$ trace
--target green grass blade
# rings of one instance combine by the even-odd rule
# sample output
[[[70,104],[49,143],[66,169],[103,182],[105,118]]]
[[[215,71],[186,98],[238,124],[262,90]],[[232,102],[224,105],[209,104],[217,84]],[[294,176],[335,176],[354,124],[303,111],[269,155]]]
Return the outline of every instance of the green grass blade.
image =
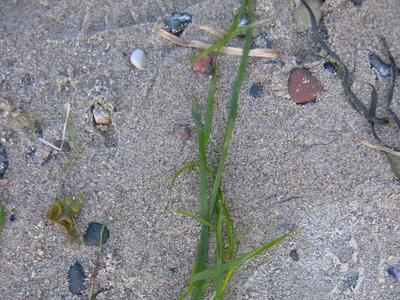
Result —
[[[223,216],[222,209],[219,204],[216,209],[216,234],[215,232],[216,238],[216,262],[217,274],[215,278],[215,292],[216,290],[215,300],[219,300],[222,299],[223,293],[223,271],[222,273],[221,268],[223,261],[223,247],[222,228]]]
[[[216,226],[212,224],[206,220],[191,213],[183,210],[176,210],[175,212],[180,215],[190,218],[191,218],[197,221],[201,224],[205,225],[209,227],[213,230],[215,231],[216,230]]]
[[[4,228],[5,223],[6,219],[6,212],[4,207],[2,203],[0,201],[0,234],[1,234]]]
[[[171,183],[169,187],[170,191],[175,186],[177,178],[183,173],[188,170],[191,170],[199,167],[199,163],[197,161],[193,161],[184,165],[174,172],[173,179],[172,177]]]
[[[224,216],[225,226],[225,231],[227,242],[227,248],[224,252],[223,260],[225,261],[230,259],[234,256],[237,245],[236,240],[234,235],[233,222],[232,218],[229,211],[229,208],[225,200],[224,195],[222,191],[220,191],[219,198],[220,199],[222,212]]]
[[[224,35],[224,36],[207,49],[201,51],[191,59],[191,63],[192,63],[209,54],[212,52],[217,52],[224,46],[233,38],[237,36],[239,32],[237,30],[238,25],[240,20],[240,18],[244,13],[248,4],[249,0],[243,0],[239,9],[238,13],[236,14],[230,27]],[[239,31],[242,32],[242,30]]]
[[[204,125],[202,124],[199,109],[199,105],[197,101],[193,100],[192,103],[192,114],[195,122],[198,141],[199,163],[200,187],[200,198],[201,218],[207,221],[209,220],[208,211],[209,211],[208,204],[207,170],[206,146],[205,141],[205,134]],[[198,247],[197,258],[197,264],[196,269],[200,272],[207,269],[210,228],[206,225],[202,225],[201,228],[200,238]],[[200,300],[204,292],[205,281],[200,281],[195,283],[193,294],[193,299]]]
[[[243,255],[229,262],[224,264],[220,268],[215,267],[215,266],[204,271],[196,274],[192,276],[189,282],[195,282],[201,280],[208,279],[208,278],[217,276],[219,272],[225,272],[231,269],[231,268],[236,269],[244,263],[250,260],[256,256],[285,240],[293,231],[290,231],[286,233],[259,247],[258,248]]]
[[[224,135],[223,142],[217,169],[214,181],[210,198],[209,215],[211,216],[213,211],[221,183],[224,164],[228,154],[228,150],[229,146],[233,133],[234,127],[236,120],[239,97],[240,89],[243,81],[246,68],[248,61],[248,56],[252,39],[252,35],[253,31],[250,27],[246,32],[246,37],[243,49],[243,53],[240,64],[239,69],[234,82],[231,97],[231,103],[228,120]],[[248,8],[247,10],[250,22],[252,22],[254,13],[252,5],[251,0],[248,3]]]

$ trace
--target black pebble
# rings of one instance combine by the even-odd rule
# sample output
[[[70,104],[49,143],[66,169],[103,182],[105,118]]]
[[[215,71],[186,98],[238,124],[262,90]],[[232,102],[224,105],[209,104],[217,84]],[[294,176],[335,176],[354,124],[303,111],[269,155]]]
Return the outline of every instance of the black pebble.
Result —
[[[83,292],[84,286],[85,274],[82,266],[79,262],[75,262],[70,268],[68,273],[69,289],[70,292],[75,295],[82,295],[82,290]]]
[[[356,288],[358,281],[359,277],[356,273],[355,275],[352,275],[347,278],[345,282],[346,282],[347,287],[351,290],[354,290]]]
[[[175,274],[176,272],[177,274],[177,268],[173,267],[170,267],[169,269],[171,273]]]
[[[36,152],[36,148],[34,147],[33,147],[26,153],[26,157],[29,158],[33,158],[35,156]]]
[[[363,1],[364,0],[351,0],[352,3],[357,6],[361,6]]]
[[[9,165],[9,163],[7,153],[5,147],[0,142],[0,179],[3,178],[6,171]]]
[[[100,241],[101,231],[103,225],[99,223],[95,222],[91,222],[88,227],[84,236],[84,241],[86,245],[91,246],[98,246],[100,245]],[[104,225],[102,244],[105,244],[107,241],[109,236],[109,232],[108,228]]]
[[[330,62],[325,62],[327,63],[324,63],[323,67],[325,68],[323,69],[333,74],[336,74],[337,72],[337,68],[334,64]]]
[[[300,257],[299,259],[299,253],[298,255],[297,249],[292,249],[289,254],[291,258],[295,261],[299,261]]]
[[[177,36],[180,36],[186,28],[188,24],[192,22],[192,18],[191,14],[174,12],[169,16],[165,18],[163,22],[164,22],[165,29],[169,32]]]
[[[400,270],[394,266],[390,266],[387,270],[388,273],[395,281],[400,282]]]
[[[11,222],[13,222],[17,219],[16,218],[15,214],[11,214],[9,218],[10,223]]]
[[[260,83],[253,83],[250,88],[249,91],[250,95],[255,98],[260,98],[263,92],[263,85]]]

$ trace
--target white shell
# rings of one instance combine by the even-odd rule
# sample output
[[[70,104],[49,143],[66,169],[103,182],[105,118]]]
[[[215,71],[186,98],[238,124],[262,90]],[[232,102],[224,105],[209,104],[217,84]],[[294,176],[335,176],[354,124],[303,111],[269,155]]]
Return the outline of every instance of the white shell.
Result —
[[[134,66],[140,70],[143,70],[146,63],[146,57],[144,51],[140,49],[136,48],[137,49],[134,49],[130,57],[130,61]]]

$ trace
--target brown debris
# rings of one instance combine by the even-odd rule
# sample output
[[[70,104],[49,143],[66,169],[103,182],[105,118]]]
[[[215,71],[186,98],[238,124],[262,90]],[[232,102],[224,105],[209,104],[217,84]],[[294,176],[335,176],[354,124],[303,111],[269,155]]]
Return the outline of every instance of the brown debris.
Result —
[[[212,59],[210,55],[206,55],[208,56],[205,56],[196,61],[192,64],[192,68],[193,72],[205,74],[210,75],[212,71]]]

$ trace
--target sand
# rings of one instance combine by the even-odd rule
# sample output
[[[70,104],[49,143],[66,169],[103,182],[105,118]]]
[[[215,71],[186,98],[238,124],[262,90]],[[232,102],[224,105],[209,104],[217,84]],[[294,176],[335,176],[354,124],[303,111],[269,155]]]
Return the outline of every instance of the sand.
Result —
[[[59,140],[64,120],[63,105],[68,102],[72,108],[71,117],[80,150],[77,160],[63,177],[62,168],[69,156],[63,152],[42,166],[51,149],[4,114],[0,119],[0,134],[9,156],[10,164],[0,189],[0,196],[9,215],[15,214],[15,222],[7,221],[0,240],[0,299],[81,299],[68,293],[68,268],[76,261],[80,261],[89,277],[94,267],[96,247],[68,245],[60,228],[45,219],[46,211],[57,195],[84,192],[86,197],[78,223],[82,233],[90,222],[107,220],[110,236],[104,250],[104,260],[97,279],[97,287],[107,289],[96,299],[176,299],[190,275],[199,228],[197,223],[172,213],[177,208],[198,212],[198,179],[195,172],[189,172],[180,178],[172,192],[167,189],[175,169],[197,158],[195,135],[184,143],[173,135],[175,123],[193,124],[188,94],[204,101],[209,80],[207,75],[193,73],[188,62],[195,50],[175,46],[157,37],[152,31],[172,11],[184,11],[193,15],[193,21],[182,37],[212,42],[214,38],[198,30],[197,26],[204,24],[224,29],[229,26],[238,1],[196,1],[192,0],[144,1],[82,1],[50,0],[35,1],[3,0],[0,4],[0,98],[22,114],[42,122],[43,138],[49,141]],[[241,268],[234,276],[226,294],[226,299],[397,299],[400,292],[400,285],[386,271],[391,264],[400,267],[399,183],[394,177],[384,156],[357,143],[348,122],[363,136],[370,139],[370,129],[363,117],[353,110],[346,100],[337,78],[322,69],[323,61],[306,55],[310,50],[308,34],[296,34],[292,14],[299,1],[258,0],[255,15],[266,22],[255,33],[265,31],[282,51],[280,59],[285,63],[282,69],[264,59],[251,58],[241,94],[239,114],[222,184],[238,229],[245,234],[239,249],[241,253],[254,248],[295,226],[297,230],[294,236]],[[369,66],[368,49],[384,56],[379,36],[386,36],[394,56],[400,61],[400,8],[397,0],[378,1],[366,0],[360,8],[345,0],[327,0],[323,6],[324,20],[331,45],[355,73],[354,90],[364,99],[368,99],[370,91],[365,82],[375,84],[377,75]],[[237,57],[221,56],[214,133],[210,142],[210,156],[216,159],[229,104],[229,92],[239,61]],[[325,91],[313,105],[297,106],[287,95],[287,77],[300,60],[324,85]],[[90,106],[96,102],[112,104],[115,109],[112,124],[105,133],[93,125]],[[146,51],[148,64],[142,72],[129,63],[129,54],[136,46]],[[380,130],[387,141],[398,141],[398,134],[392,125]],[[250,97],[249,90],[252,83],[262,83],[263,92],[260,98]],[[399,112],[400,84],[395,88],[394,109]],[[288,253],[296,248],[300,260],[294,261]],[[385,93],[383,80],[379,77],[380,97]],[[35,156],[26,157],[32,146],[36,149]],[[240,47],[242,42],[235,40],[230,45]]]

